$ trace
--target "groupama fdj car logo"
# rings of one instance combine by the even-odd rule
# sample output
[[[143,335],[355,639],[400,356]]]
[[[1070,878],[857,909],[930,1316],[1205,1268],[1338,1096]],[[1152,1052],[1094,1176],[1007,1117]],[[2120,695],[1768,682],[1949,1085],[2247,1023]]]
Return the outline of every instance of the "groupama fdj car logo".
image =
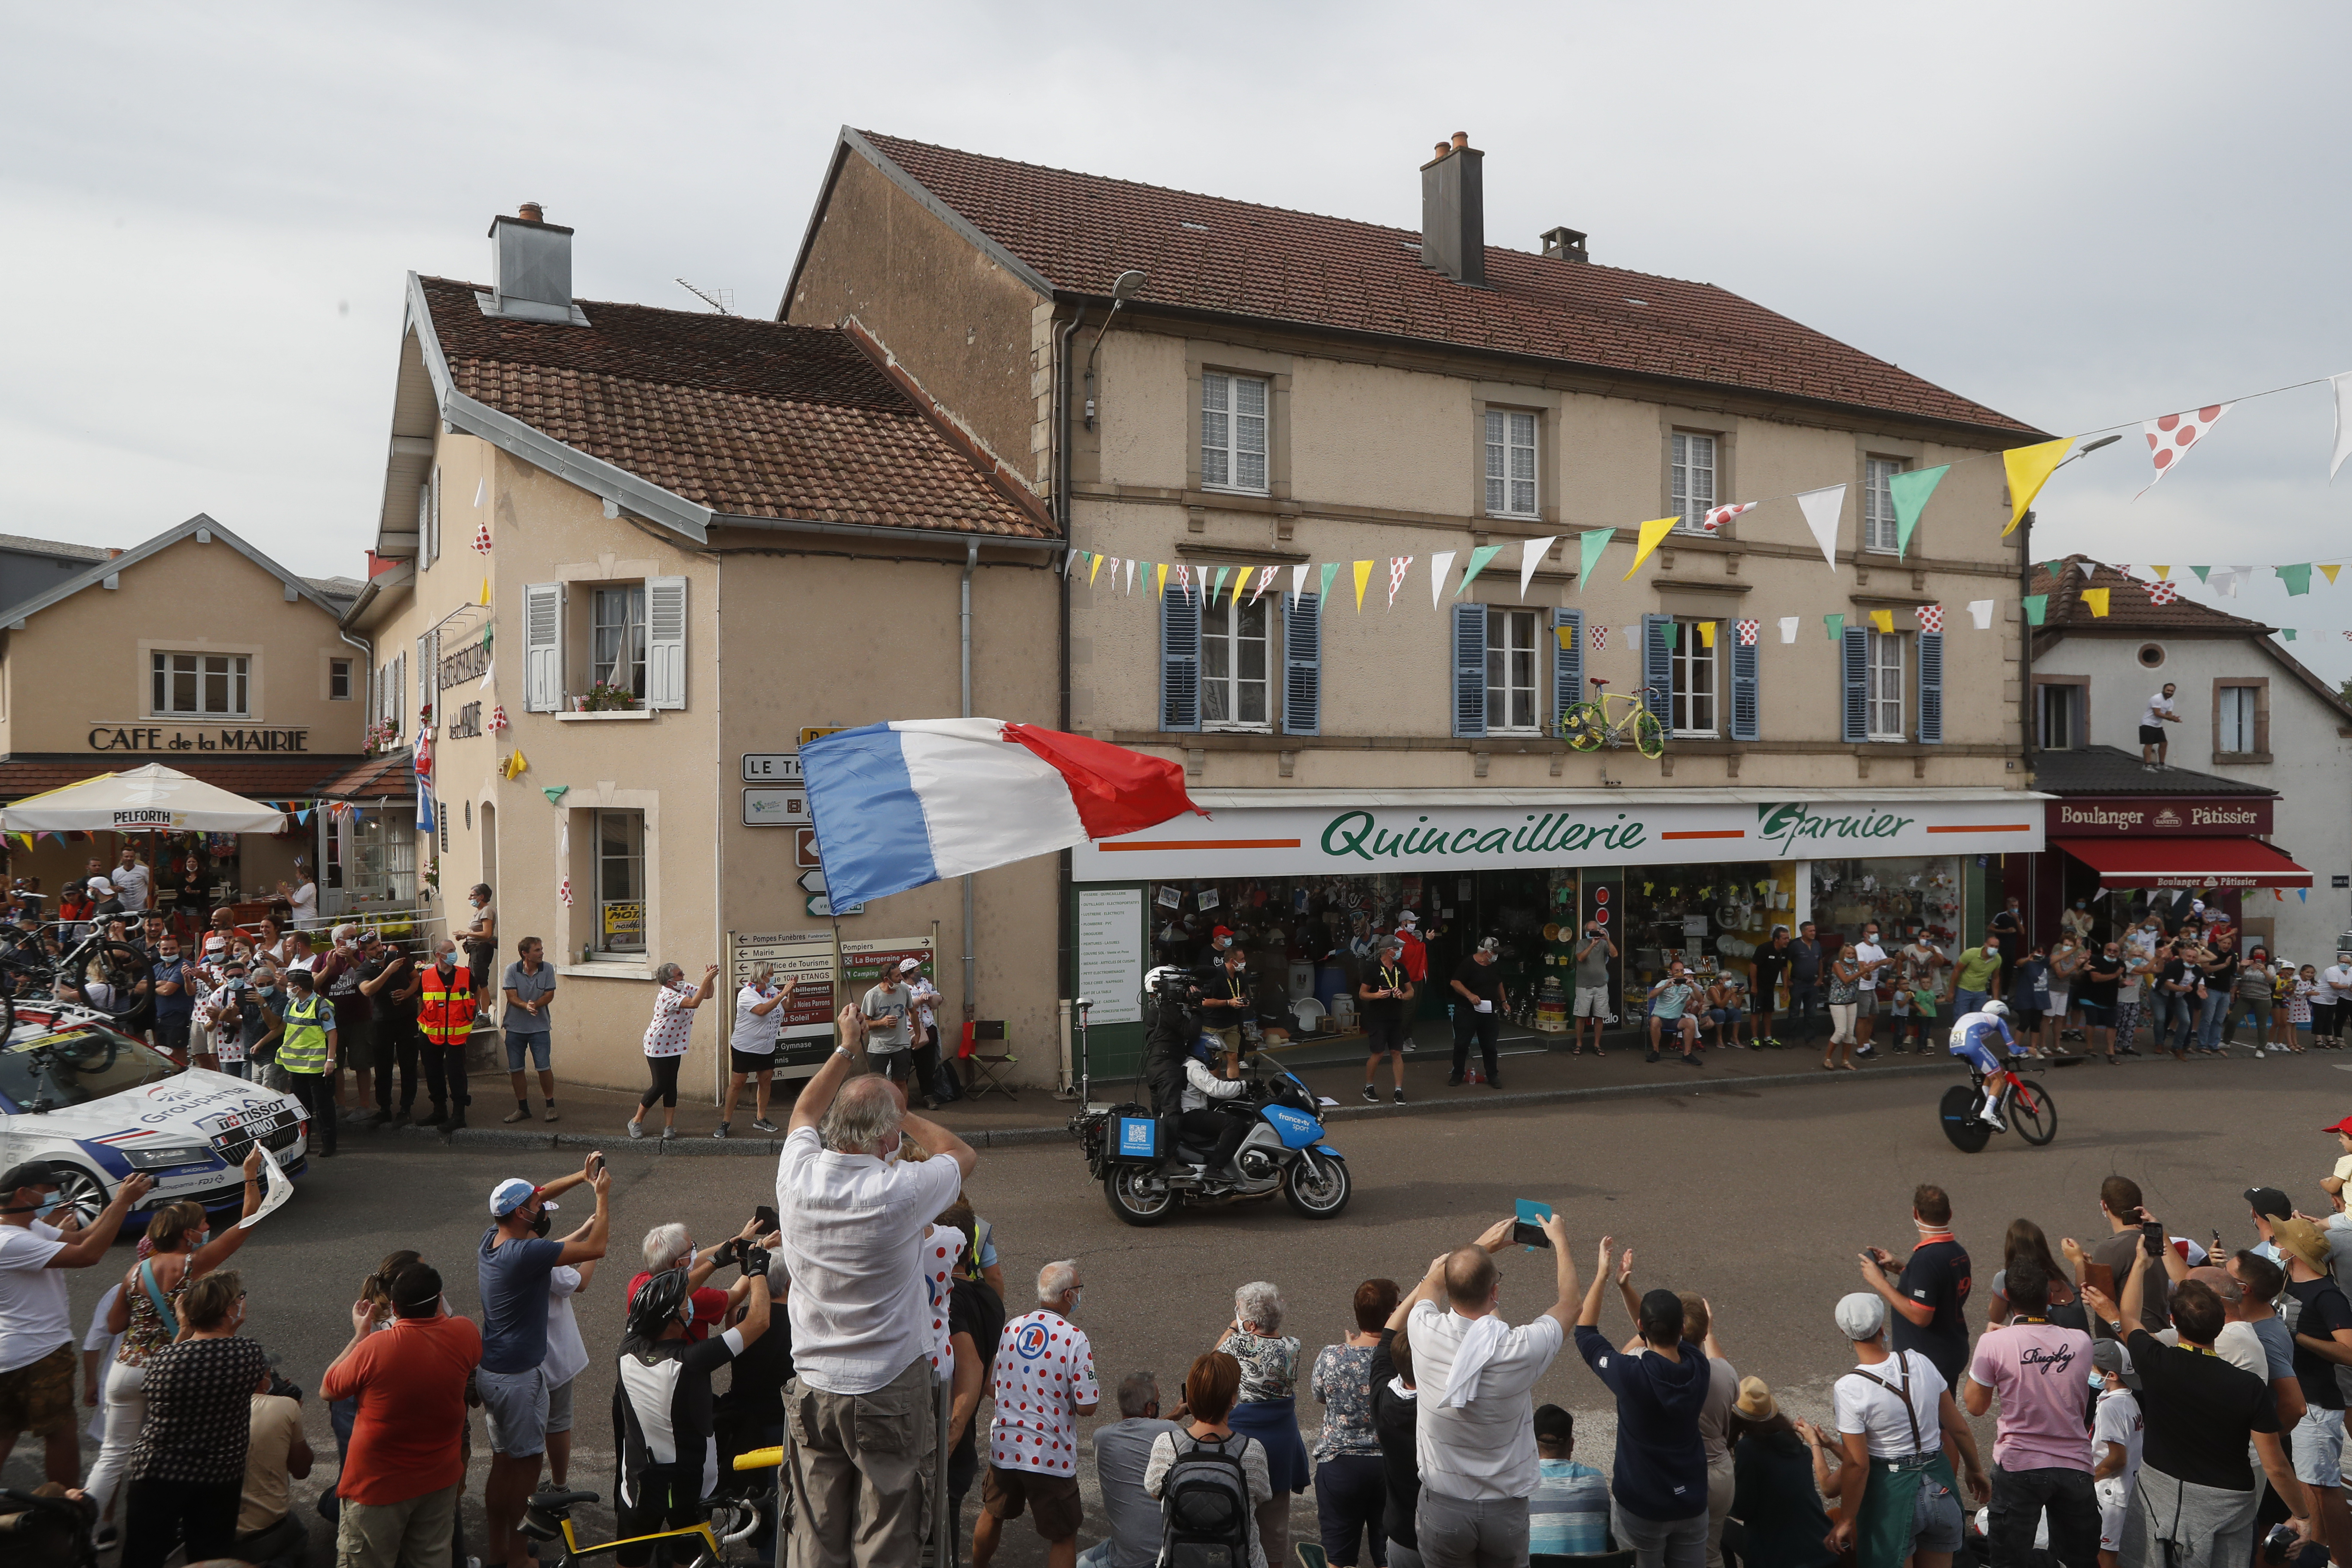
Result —
[[[1045,1325],[1033,1322],[1023,1327],[1016,1337],[1015,1345],[1016,1352],[1024,1361],[1034,1361],[1045,1354],[1048,1342],[1048,1334]]]
[[[1756,837],[1775,843],[1784,852],[1799,839],[1873,839],[1895,837],[1917,819],[1884,813],[1822,814],[1805,804],[1759,805]]]

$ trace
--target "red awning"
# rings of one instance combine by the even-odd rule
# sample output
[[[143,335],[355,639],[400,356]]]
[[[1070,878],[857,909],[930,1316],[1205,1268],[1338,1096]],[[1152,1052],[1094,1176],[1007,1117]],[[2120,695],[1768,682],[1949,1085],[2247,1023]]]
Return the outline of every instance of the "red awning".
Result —
[[[2098,871],[2103,885],[2118,888],[2200,889],[2307,888],[2313,886],[2313,874],[2263,840],[2248,837],[2150,837],[2116,839],[2052,838],[2049,843]]]

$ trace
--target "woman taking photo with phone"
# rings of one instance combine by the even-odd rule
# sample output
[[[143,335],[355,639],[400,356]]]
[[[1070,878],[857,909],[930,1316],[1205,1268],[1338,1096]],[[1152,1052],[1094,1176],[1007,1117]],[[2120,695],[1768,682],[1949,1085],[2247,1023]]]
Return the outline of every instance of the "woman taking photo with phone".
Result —
[[[1832,1023],[1832,1031],[1822,1065],[1823,1070],[1857,1070],[1853,1060],[1859,1008],[1858,997],[1863,970],[1853,942],[1843,941],[1829,971],[1827,988],[1828,1005]],[[1842,1047],[1845,1055],[1843,1063],[1835,1060]]]

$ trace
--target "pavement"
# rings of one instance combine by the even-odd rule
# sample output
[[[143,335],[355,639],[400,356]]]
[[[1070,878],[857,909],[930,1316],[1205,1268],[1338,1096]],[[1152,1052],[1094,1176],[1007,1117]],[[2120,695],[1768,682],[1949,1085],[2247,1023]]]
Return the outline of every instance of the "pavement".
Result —
[[[1954,1069],[1937,1061],[1822,1075],[1816,1058],[1744,1053],[1676,1077],[1612,1047],[1607,1058],[1507,1060],[1510,1094],[1442,1093],[1438,1065],[1417,1060],[1407,1086],[1430,1079],[1429,1105],[1461,1104],[1465,1113],[1333,1115],[1332,1142],[1347,1154],[1357,1186],[1349,1210],[1322,1224],[1297,1219],[1279,1202],[1182,1213],[1155,1229],[1130,1229],[1114,1218],[1073,1148],[1056,1142],[984,1149],[969,1193],[993,1226],[1014,1295],[1044,1261],[1075,1257],[1087,1286],[1082,1312],[1107,1389],[1131,1370],[1155,1370],[1171,1398],[1191,1358],[1214,1343],[1240,1282],[1268,1278],[1282,1288],[1305,1364],[1345,1332],[1353,1289],[1368,1275],[1410,1281],[1525,1196],[1558,1205],[1576,1240],[1570,1259],[1588,1280],[1601,1234],[1633,1250],[1635,1285],[1696,1289],[1710,1300],[1727,1354],[1743,1374],[1762,1375],[1793,1414],[1823,1419],[1846,1352],[1828,1318],[1837,1296],[1859,1285],[1859,1247],[1906,1248],[1911,1187],[1932,1180],[1952,1194],[1957,1233],[1988,1281],[2009,1220],[2033,1216],[2053,1238],[2101,1235],[2097,1184],[2110,1173],[2132,1174],[2175,1234],[2251,1240],[2242,1190],[2274,1184],[2314,1208],[2337,1150],[2317,1129],[2352,1108],[2352,1055],[2081,1065],[2046,1074],[2061,1124],[2048,1148],[1998,1136],[1981,1154],[1961,1155],[1940,1136],[1935,1102]],[[357,1283],[387,1249],[413,1245],[445,1269],[453,1310],[479,1310],[468,1257],[488,1224],[487,1194],[508,1174],[543,1181],[578,1165],[575,1150],[433,1145],[360,1132],[336,1161],[314,1163],[289,1205],[258,1226],[234,1262],[251,1294],[249,1332],[281,1356],[284,1373],[309,1388],[344,1342]],[[611,1494],[610,1396],[621,1285],[647,1228],[682,1218],[701,1240],[725,1233],[772,1195],[772,1167],[746,1159],[623,1158],[614,1139],[614,1251],[577,1308],[593,1357],[579,1391],[573,1485]],[[1580,1456],[1607,1468],[1615,1425],[1603,1389],[1570,1352],[1543,1377],[1536,1394],[1575,1414]],[[1504,1315],[1523,1322],[1554,1300],[1554,1259],[1515,1250],[1502,1256]],[[305,1509],[334,1471],[326,1414],[313,1394],[303,1405],[320,1468],[294,1490]],[[125,1247],[69,1282],[79,1321],[131,1255]],[[1043,1563],[1042,1544],[1017,1521],[996,1561],[1009,1568]],[[477,1426],[467,1529],[477,1542],[487,1447]],[[9,1486],[35,1480],[36,1450],[23,1445],[5,1467]],[[1313,1538],[1313,1493],[1295,1504],[1294,1540]],[[1299,1411],[1311,1445],[1320,1406],[1302,1391]],[[1630,1328],[1613,1300],[1601,1321],[1615,1337]],[[314,1530],[313,1563],[330,1561],[324,1525]],[[1321,1084],[1360,1065],[1307,1069]],[[1981,1285],[1968,1318],[1984,1325]],[[1102,1510],[1089,1494],[1087,1542]]]

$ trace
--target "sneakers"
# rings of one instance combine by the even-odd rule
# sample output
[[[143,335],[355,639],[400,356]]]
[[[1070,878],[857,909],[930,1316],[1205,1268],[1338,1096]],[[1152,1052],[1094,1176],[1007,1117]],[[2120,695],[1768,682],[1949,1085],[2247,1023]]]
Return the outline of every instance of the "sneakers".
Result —
[[[1379,1100],[1379,1097],[1376,1088],[1372,1083],[1367,1082],[1362,1089],[1362,1097],[1365,1102],[1377,1104]]]
[[[1417,1049],[1415,1043],[1408,1037],[1402,1047],[1405,1054],[1414,1054]]]
[[[665,1142],[676,1141],[676,1129],[672,1126],[667,1126],[661,1131],[660,1141]]]
[[[769,1133],[774,1133],[780,1130],[776,1124],[765,1118],[761,1118],[754,1121],[752,1127],[757,1131]]]
[[[530,1121],[530,1114],[527,1106],[519,1105],[516,1109],[506,1115],[502,1120],[506,1123],[515,1123]]]
[[[1465,1080],[1464,1075],[1450,1075],[1446,1081],[1448,1087],[1454,1087],[1463,1085]]]
[[[712,1135],[715,1140],[725,1140],[729,1138],[731,1123],[723,1121],[719,1122]]]
[[[1659,1054],[1654,1050],[1646,1051],[1644,1059],[1646,1063],[1654,1064],[1659,1061]]]
[[[1392,1102],[1397,1105],[1402,1105],[1406,1102],[1404,1091],[1400,1088],[1393,1090]]]
[[[1878,1054],[1874,1044],[1864,1043],[1858,1047],[1854,1054],[1858,1059],[1870,1059]]]
[[[625,1124],[626,1135],[633,1140],[641,1140],[646,1136],[642,1123],[638,1120],[631,1119]]]

